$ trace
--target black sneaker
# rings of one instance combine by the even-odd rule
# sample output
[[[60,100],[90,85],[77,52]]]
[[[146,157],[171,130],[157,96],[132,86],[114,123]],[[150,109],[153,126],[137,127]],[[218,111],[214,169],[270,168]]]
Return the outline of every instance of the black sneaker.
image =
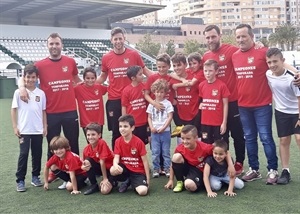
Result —
[[[278,184],[288,184],[290,182],[291,178],[290,173],[289,174],[288,170],[284,169],[282,172],[280,177],[278,178],[277,183]]]
[[[128,178],[127,180],[121,183],[119,189],[117,190],[121,193],[122,193],[126,192],[128,188],[130,185],[130,181]]]
[[[84,195],[88,195],[92,194],[96,192],[97,192],[101,191],[99,189],[99,187],[97,183],[92,185],[84,192]]]

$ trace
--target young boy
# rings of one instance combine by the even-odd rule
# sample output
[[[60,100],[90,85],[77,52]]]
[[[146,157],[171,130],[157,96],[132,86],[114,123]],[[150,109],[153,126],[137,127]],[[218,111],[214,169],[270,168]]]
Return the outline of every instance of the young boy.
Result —
[[[227,119],[228,111],[228,98],[230,93],[226,85],[220,80],[216,78],[218,71],[218,65],[216,61],[209,59],[204,64],[204,73],[206,80],[199,84],[199,97],[203,98],[199,107],[202,111],[201,119],[201,123],[202,141],[206,143],[212,144],[215,140],[221,139],[226,130]]]
[[[113,160],[114,156],[112,152],[109,148],[106,142],[101,138],[101,134],[102,128],[99,124],[95,123],[90,123],[85,128],[87,139],[89,143],[83,150],[83,163],[81,169],[85,171],[90,181],[91,185],[84,193],[84,195],[88,195],[99,191],[99,187],[96,179],[96,175],[102,175],[103,178],[99,185],[100,185],[100,189],[102,194],[108,194],[112,189],[114,183],[109,173],[109,169],[113,164]]]
[[[82,127],[85,137],[86,137],[85,127],[91,122],[95,122],[99,124],[101,128],[100,136],[102,137],[103,128],[104,122],[104,113],[103,96],[107,91],[107,87],[97,84],[96,85],[97,74],[94,68],[88,67],[84,69],[83,75],[84,83],[78,85],[74,88],[76,100],[77,100],[78,107],[80,118],[80,126]]]
[[[146,107],[147,109],[147,103],[144,96],[144,84],[142,83],[143,79],[143,69],[139,66],[132,66],[127,69],[127,75],[131,82],[128,86],[126,86],[122,92],[121,100],[122,108],[122,115],[129,114],[133,116],[136,122],[135,127],[133,134],[140,138],[145,144],[148,144],[148,129]]]
[[[149,184],[150,178],[149,166],[147,158],[147,152],[144,143],[137,137],[133,134],[134,126],[135,122],[133,116],[129,115],[124,115],[119,118],[119,130],[122,136],[117,139],[116,142],[114,152],[115,155],[113,161],[113,165],[110,169],[110,173],[114,178],[112,179],[119,181],[125,181],[128,177],[131,183],[127,183],[127,188],[122,191],[119,190],[119,192],[125,192],[129,185],[131,184],[132,188],[141,196],[147,195],[148,191]]]
[[[24,71],[24,78],[26,90],[29,96],[29,101],[26,103],[20,100],[19,88],[15,92],[13,98],[11,110],[11,115],[14,133],[19,139],[20,155],[19,153],[18,168],[16,173],[17,191],[22,192],[26,191],[25,184],[25,178],[27,171],[27,165],[30,146],[31,147],[32,163],[32,179],[31,184],[34,186],[41,186],[43,185],[39,178],[41,169],[42,148],[43,136],[47,136],[47,124],[45,108],[46,110],[46,98],[44,92],[38,88],[36,88],[36,83],[38,76],[38,70],[34,65],[30,64],[25,66]]]
[[[56,136],[51,140],[50,145],[50,149],[54,154],[46,163],[44,170],[44,189],[47,190],[49,189],[49,184],[48,180],[49,170],[51,170],[56,176],[60,178],[66,182],[66,189],[72,193],[70,194],[78,194],[82,193],[78,190],[86,185],[85,181],[87,177],[86,172],[81,169],[82,163],[80,157],[76,154],[70,151],[70,147],[69,142],[65,137]]]
[[[198,141],[197,130],[195,126],[191,125],[187,125],[183,127],[181,132],[182,144],[178,145],[175,150],[174,154],[172,158],[172,165],[170,173],[170,177],[168,182],[165,186],[166,190],[167,189],[173,188],[174,178],[174,174],[178,182],[172,192],[181,192],[184,188],[191,192],[195,192],[204,189],[203,175],[204,161],[206,157],[212,154],[213,145],[205,143]],[[232,162],[228,164],[228,169],[230,176],[235,176],[235,171]],[[229,153],[225,160],[232,160]]]
[[[233,188],[240,189],[244,188],[244,182],[235,176],[231,177],[227,174],[228,163],[227,163],[226,159],[228,152],[228,144],[223,140],[216,140],[213,145],[213,155],[206,158],[205,163],[203,174],[203,179],[207,194],[208,197],[216,197],[217,193],[212,191],[217,191],[221,189],[223,183],[229,184],[228,190],[224,192],[224,195],[230,196],[234,196],[237,194],[233,190]],[[232,159],[231,161],[232,165],[233,163]]]
[[[176,87],[182,84],[181,81],[175,79],[171,79],[170,84],[175,90],[176,97],[177,102],[176,106],[177,110],[179,124],[176,125],[182,126],[190,124],[196,126],[197,130],[200,131],[200,122],[199,101],[198,97],[199,93],[198,90],[198,86],[194,85],[187,86],[181,87]],[[174,54],[171,59],[173,66],[175,72],[177,77],[191,81],[194,79],[194,75],[186,70],[187,62],[185,55],[179,52]],[[178,143],[180,143],[180,136],[178,136]],[[201,133],[198,133],[198,137],[199,135]]]
[[[168,178],[170,174],[170,146],[171,142],[170,129],[170,124],[172,120],[173,112],[174,111],[171,102],[166,99],[165,96],[169,89],[168,84],[164,79],[158,79],[153,83],[151,87],[151,91],[155,96],[155,102],[163,104],[164,108],[159,112],[152,104],[149,104],[146,111],[148,114],[148,121],[149,127],[151,131],[151,146],[153,169],[153,173],[152,177],[155,178],[159,177],[159,172],[161,164],[160,155],[162,155],[163,161],[163,170]]]
[[[268,70],[266,74],[268,81],[270,87],[273,94],[273,98],[275,105],[275,118],[277,129],[277,131],[280,143],[279,148],[282,167],[282,172],[281,176],[277,179],[277,184],[288,184],[291,179],[289,167],[291,136],[294,134],[297,143],[300,150],[300,91],[298,87],[293,84],[294,77],[294,73],[284,68],[284,62],[285,60],[280,50],[276,48],[270,48],[266,54],[266,60],[270,70]]]

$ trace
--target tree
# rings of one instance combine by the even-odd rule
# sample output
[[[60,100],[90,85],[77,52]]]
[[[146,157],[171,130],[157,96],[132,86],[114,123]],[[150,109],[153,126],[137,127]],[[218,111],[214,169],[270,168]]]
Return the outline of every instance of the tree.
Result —
[[[222,35],[221,39],[222,43],[230,44],[232,45],[236,45],[236,41],[235,36],[234,34],[224,34],[226,35]]]
[[[187,56],[188,55],[191,53],[196,52],[203,53],[203,48],[201,48],[202,46],[197,40],[191,39],[193,40],[186,40],[184,46],[184,52]]]
[[[158,43],[153,42],[151,37],[150,34],[145,34],[142,40],[141,38],[137,44],[136,43],[136,48],[139,50],[152,57],[155,58],[159,52],[160,48],[160,44]]]
[[[169,56],[173,56],[175,53],[175,49],[174,40],[169,40],[166,45],[166,50],[165,51]]]

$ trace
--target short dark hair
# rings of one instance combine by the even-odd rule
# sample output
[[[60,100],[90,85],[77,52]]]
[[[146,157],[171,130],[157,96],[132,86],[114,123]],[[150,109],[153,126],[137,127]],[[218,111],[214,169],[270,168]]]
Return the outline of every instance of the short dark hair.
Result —
[[[37,77],[38,75],[38,71],[37,67],[33,64],[27,64],[24,69],[23,76],[26,77],[24,76],[29,75],[35,73]]]
[[[192,133],[192,136],[196,137],[198,136],[198,132],[197,128],[193,125],[186,125],[182,128],[181,133],[186,134],[190,132]]]
[[[161,53],[163,54],[159,54],[156,58],[156,62],[157,61],[163,62],[169,65],[170,67],[171,63],[170,56],[166,53]]]
[[[204,30],[204,32],[208,32],[214,29],[215,31],[216,29],[217,34],[220,35],[221,34],[220,29],[217,25],[208,25]]]
[[[252,28],[249,24],[239,24],[236,28],[235,30],[243,28],[247,28],[248,29],[248,33],[252,38],[254,35]]]
[[[136,66],[132,66],[128,67],[127,71],[127,75],[130,80],[131,80],[132,77],[136,77],[139,71],[142,69],[141,66],[135,65]]]
[[[186,56],[181,52],[178,52],[174,54],[171,58],[172,63],[180,63],[182,62],[183,64],[187,64]]]
[[[48,36],[47,41],[48,43],[48,39],[51,38],[59,38],[61,41],[62,43],[62,37],[57,33],[52,33]]]
[[[85,78],[88,72],[90,72],[94,74],[97,79],[97,73],[93,67],[86,67],[83,72],[83,80]]]
[[[201,63],[202,59],[202,58],[201,54],[197,52],[194,52],[188,55],[188,62],[191,62],[193,59],[200,63]]]
[[[215,70],[216,70],[220,67],[219,66],[217,61],[212,59],[208,59],[208,60],[204,62],[204,66],[209,66],[213,65]]]
[[[227,152],[228,150],[228,144],[225,140],[221,139],[217,140],[213,143],[214,149],[216,147],[220,147],[221,148],[225,151]]]
[[[266,57],[270,58],[272,56],[280,56],[278,57],[283,58],[283,55],[280,49],[276,48],[269,48],[266,54]]]
[[[88,130],[93,131],[95,131],[99,134],[103,133],[102,132],[102,128],[98,123],[93,122],[89,123],[85,128],[86,133]]]
[[[67,138],[62,136],[55,136],[55,138],[54,136],[50,142],[50,150],[53,151],[59,149],[65,148],[66,150],[70,150],[70,147],[69,142]]]
[[[120,27],[116,27],[112,29],[111,32],[111,37],[112,37],[116,34],[120,33],[124,35],[126,34],[126,30],[124,28]]]
[[[135,125],[135,121],[133,116],[129,114],[124,114],[126,115],[121,115],[123,116],[119,117],[118,122],[128,122],[131,127]]]

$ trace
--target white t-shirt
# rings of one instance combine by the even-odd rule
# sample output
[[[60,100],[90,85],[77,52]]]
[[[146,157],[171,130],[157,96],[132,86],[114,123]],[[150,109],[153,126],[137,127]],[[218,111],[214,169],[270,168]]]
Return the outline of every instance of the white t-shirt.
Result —
[[[12,107],[10,108],[17,108],[17,120],[18,128],[20,132],[20,134],[43,134],[43,112],[46,108],[46,98],[45,94],[41,89],[37,88],[36,88],[32,91],[28,91],[30,90],[26,89],[30,98],[27,103],[22,101],[19,94],[19,89],[17,89],[14,93],[13,99],[12,102]]]
[[[166,99],[162,100],[164,101],[159,102],[164,105],[165,109],[161,111],[159,111],[151,104],[148,105],[146,112],[149,114],[151,114],[152,122],[153,126],[156,130],[161,128],[166,122],[168,117],[168,113],[170,113],[174,111],[174,109],[171,103],[171,102]],[[165,130],[165,131],[169,131],[170,129],[169,125]]]
[[[298,103],[298,99],[296,98],[300,96],[300,91],[299,87],[295,86],[293,83],[294,78],[294,74],[290,71],[289,70],[285,70],[283,74],[281,76],[277,76],[273,75],[271,69],[266,72],[267,79],[273,95],[273,99],[275,104],[275,109],[281,112],[289,114],[298,114],[299,112]]]

